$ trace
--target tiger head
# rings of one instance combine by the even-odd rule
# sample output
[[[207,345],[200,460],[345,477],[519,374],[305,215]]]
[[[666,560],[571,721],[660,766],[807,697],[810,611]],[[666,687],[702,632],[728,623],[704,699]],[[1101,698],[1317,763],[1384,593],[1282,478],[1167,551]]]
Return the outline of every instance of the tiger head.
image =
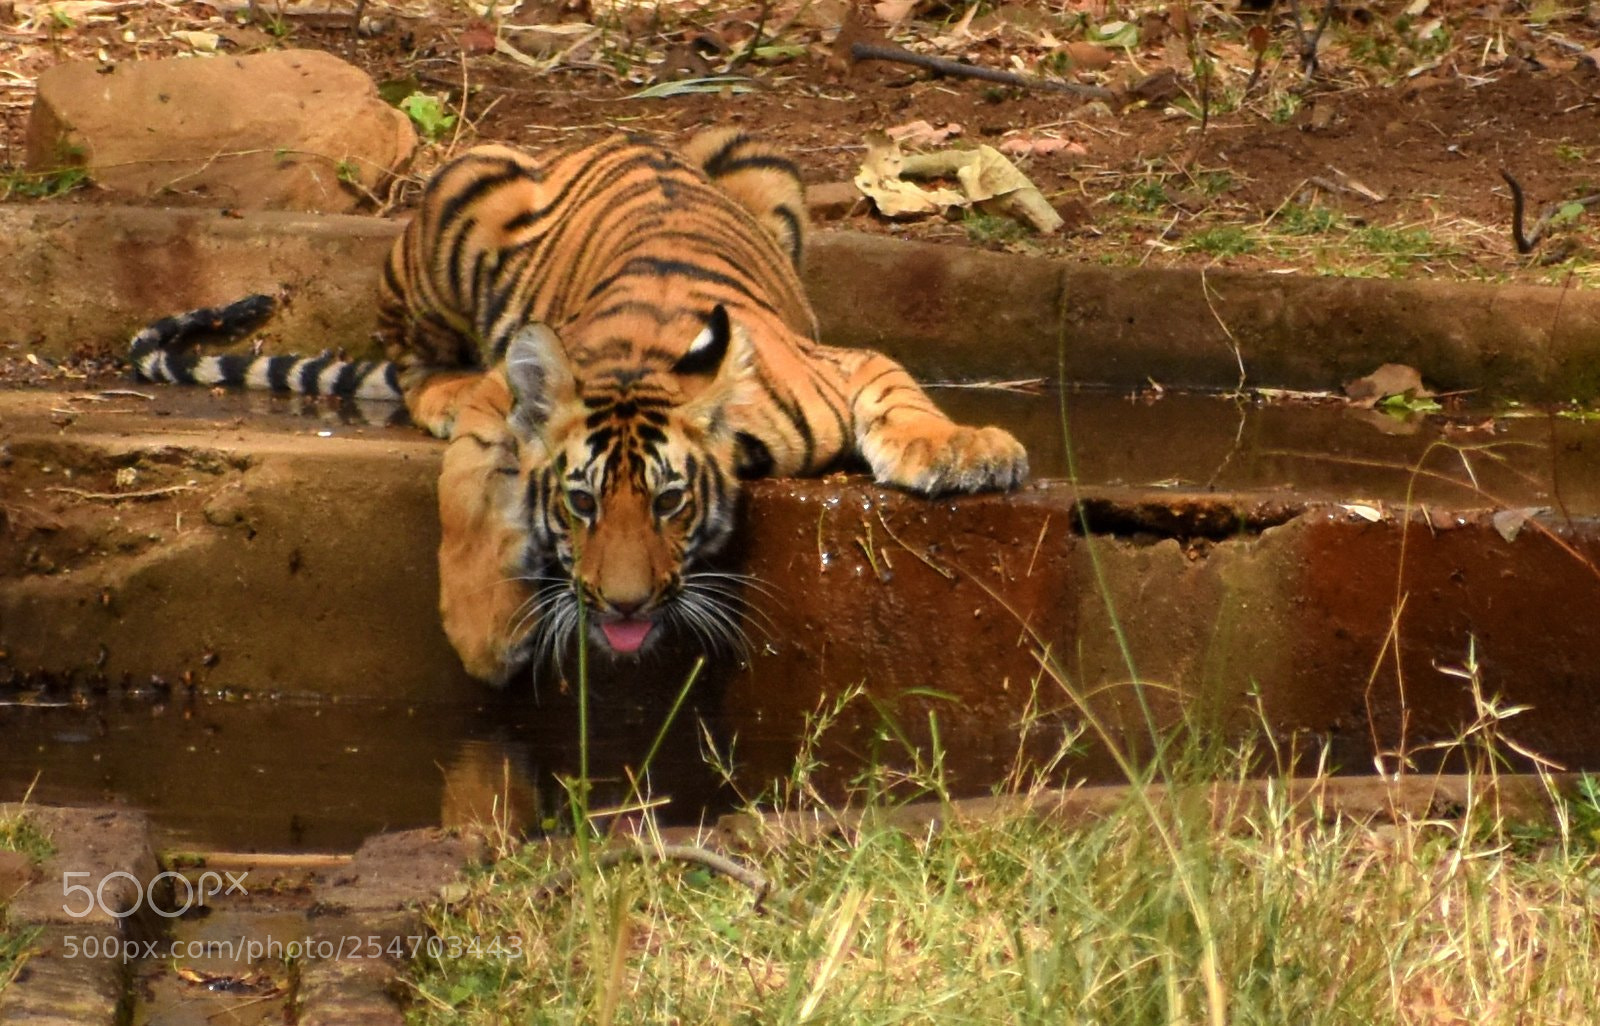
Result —
[[[510,424],[522,447],[531,551],[530,649],[536,659],[561,653],[584,621],[593,640],[612,653],[634,654],[683,627],[712,649],[739,645],[736,576],[705,567],[704,562],[724,545],[732,532],[739,492],[738,459],[741,443],[728,415],[754,381],[751,343],[719,304],[677,359],[650,368],[637,361],[576,367],[557,335],[543,324],[525,327],[507,349],[506,373],[514,401]]]

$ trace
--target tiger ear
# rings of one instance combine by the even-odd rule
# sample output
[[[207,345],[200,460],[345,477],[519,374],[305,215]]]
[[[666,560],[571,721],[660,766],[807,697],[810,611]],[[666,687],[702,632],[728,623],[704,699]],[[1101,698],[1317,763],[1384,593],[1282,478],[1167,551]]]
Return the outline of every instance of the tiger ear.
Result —
[[[754,349],[748,335],[742,327],[732,322],[725,308],[719,303],[708,316],[706,327],[693,341],[686,352],[673,366],[673,373],[685,376],[711,376],[711,382],[684,404],[684,410],[702,429],[714,434],[722,433],[727,424],[727,409],[739,401],[757,386]]]
[[[513,399],[513,407],[509,422],[519,437],[530,438],[538,434],[558,406],[576,399],[577,384],[561,340],[549,326],[542,323],[534,323],[524,327],[513,337],[506,352],[505,371]]]
[[[674,374],[691,376],[715,374],[726,359],[732,334],[731,321],[724,306],[718,303],[708,317],[706,326],[692,342],[684,354],[677,360],[672,369]]]

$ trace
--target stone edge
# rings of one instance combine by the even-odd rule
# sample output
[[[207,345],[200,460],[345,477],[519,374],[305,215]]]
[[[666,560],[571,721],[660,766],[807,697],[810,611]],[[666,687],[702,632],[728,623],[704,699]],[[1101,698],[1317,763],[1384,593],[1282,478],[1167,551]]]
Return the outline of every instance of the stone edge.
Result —
[[[885,236],[839,231],[814,234],[805,274],[827,341],[884,350],[925,379],[1065,378],[1073,383],[1135,389],[1154,381],[1168,387],[1221,389],[1248,386],[1329,390],[1388,361],[1416,366],[1431,387],[1527,401],[1600,398],[1600,293],[1548,286],[1345,278],[1230,271],[1093,267],[1069,261],[905,241]],[[258,213],[242,215],[137,207],[34,204],[0,206],[0,294],[9,297],[5,341],[25,343],[42,355],[60,358],[84,343],[115,351],[138,326],[176,310],[229,300],[254,291],[282,291],[292,301],[268,331],[269,346],[312,352],[332,345],[370,355],[377,270],[399,223],[353,216]]]

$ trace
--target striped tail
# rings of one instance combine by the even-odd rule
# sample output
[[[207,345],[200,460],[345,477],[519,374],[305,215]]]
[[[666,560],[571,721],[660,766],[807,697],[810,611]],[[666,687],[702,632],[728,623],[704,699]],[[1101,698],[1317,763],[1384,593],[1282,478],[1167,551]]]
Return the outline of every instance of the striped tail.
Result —
[[[389,361],[349,361],[326,354],[313,357],[287,355],[253,356],[241,354],[201,355],[191,348],[196,337],[232,342],[256,328],[276,310],[275,299],[257,294],[220,307],[198,309],[157,321],[138,332],[131,340],[129,357],[139,378],[147,381],[224,386],[302,394],[396,401],[403,399],[397,364]]]

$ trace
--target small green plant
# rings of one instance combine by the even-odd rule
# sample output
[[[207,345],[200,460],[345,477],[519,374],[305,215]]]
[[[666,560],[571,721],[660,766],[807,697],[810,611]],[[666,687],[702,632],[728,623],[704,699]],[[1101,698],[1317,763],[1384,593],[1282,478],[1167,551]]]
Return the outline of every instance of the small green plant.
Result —
[[[28,172],[17,169],[0,172],[0,200],[16,198],[31,199],[45,199],[57,197],[86,186],[89,182],[88,172],[80,167],[63,167],[56,170],[44,172]]]
[[[1584,203],[1573,201],[1562,204],[1551,216],[1549,224],[1553,227],[1568,225],[1577,221],[1583,214],[1586,208]]]
[[[1420,228],[1398,228],[1382,226],[1366,226],[1351,233],[1351,241],[1358,247],[1370,253],[1387,258],[1392,266],[1408,264],[1436,255],[1441,249],[1437,241],[1428,230]]]
[[[1304,99],[1298,94],[1285,91],[1280,91],[1273,94],[1269,114],[1270,120],[1278,124],[1284,124],[1291,120],[1301,107]]]
[[[1310,235],[1323,234],[1331,231],[1340,223],[1340,215],[1334,211],[1319,205],[1304,206],[1297,204],[1290,204],[1279,211],[1271,224],[1280,232],[1291,235]]]
[[[1570,836],[1576,841],[1580,841],[1591,850],[1600,851],[1600,778],[1585,772],[1579,778],[1571,793],[1567,795],[1564,810]]]
[[[975,242],[985,244],[1001,244],[1019,241],[1027,235],[1027,229],[1015,219],[1003,216],[987,214],[977,211],[968,211],[962,222],[970,239]]]
[[[1430,396],[1420,396],[1409,393],[1402,393],[1383,397],[1378,404],[1378,408],[1385,412],[1402,418],[1417,415],[1442,411],[1442,405]]]
[[[400,101],[399,107],[412,121],[424,138],[431,142],[439,142],[456,124],[457,116],[447,110],[442,99],[434,94],[415,92]]]
[[[35,825],[26,813],[0,817],[0,851],[19,852],[26,855],[34,862],[40,862],[54,853],[54,847],[47,835]]]
[[[359,184],[359,167],[354,160],[346,158],[336,163],[335,170],[337,180],[344,184],[355,185]]]
[[[1125,189],[1113,191],[1108,198],[1110,202],[1138,212],[1152,213],[1161,209],[1169,203],[1169,198],[1161,180],[1152,177],[1138,180]]]
[[[1201,252],[1220,257],[1240,255],[1252,252],[1256,249],[1256,241],[1245,232],[1241,227],[1233,225],[1222,225],[1201,230],[1185,240],[1183,248],[1190,252]]]
[[[36,864],[54,853],[54,847],[47,835],[24,813],[0,816],[0,851],[19,852]],[[0,991],[4,990],[16,977],[31,952],[31,944],[39,931],[35,929],[23,929],[7,921],[4,904],[0,902]]]
[[[1560,160],[1571,163],[1576,163],[1584,161],[1587,155],[1586,147],[1570,143],[1560,143],[1555,148],[1555,155]]]

